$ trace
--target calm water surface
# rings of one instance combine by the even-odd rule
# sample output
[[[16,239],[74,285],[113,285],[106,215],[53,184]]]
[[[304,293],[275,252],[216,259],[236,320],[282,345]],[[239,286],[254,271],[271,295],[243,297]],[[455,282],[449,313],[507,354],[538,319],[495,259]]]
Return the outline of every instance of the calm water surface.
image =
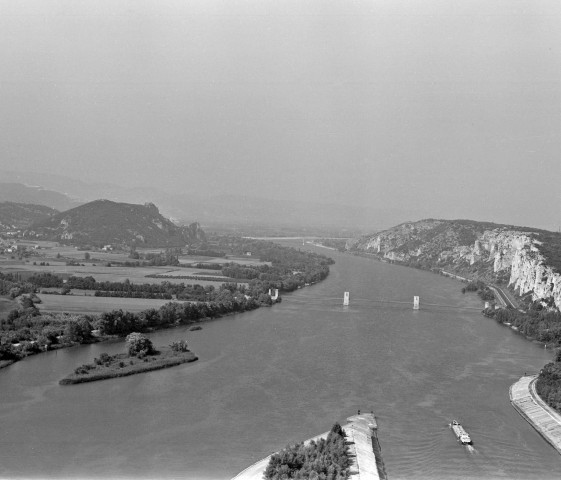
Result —
[[[35,356],[0,371],[0,477],[105,478],[112,477],[227,479],[271,452],[329,429],[334,421],[343,421],[359,409],[376,411],[386,470],[390,479],[561,479],[561,457],[516,413],[509,403],[508,387],[525,372],[535,372],[550,360],[550,353],[473,310],[434,307],[413,311],[409,305],[378,303],[379,299],[411,301],[418,294],[422,302],[480,308],[478,297],[460,294],[460,283],[434,274],[330,252],[337,262],[326,281],[285,296],[282,305],[210,322],[196,333],[182,327],[150,335],[155,345],[163,345],[174,339],[185,338],[201,359],[195,364],[120,379],[62,387],[56,382],[79,365],[91,361],[102,352],[121,352],[125,346],[121,341],[81,347]],[[473,452],[458,444],[446,424],[455,417],[463,423],[476,444]],[[351,292],[351,307],[344,309],[339,303],[345,289]]]

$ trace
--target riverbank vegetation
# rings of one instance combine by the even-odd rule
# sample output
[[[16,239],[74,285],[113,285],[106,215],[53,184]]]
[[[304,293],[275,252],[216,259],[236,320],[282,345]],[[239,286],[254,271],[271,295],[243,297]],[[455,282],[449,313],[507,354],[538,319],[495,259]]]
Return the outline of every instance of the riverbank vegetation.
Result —
[[[348,446],[346,444],[346,434],[337,422],[332,428],[326,439],[321,439],[317,442],[312,440],[308,444],[300,443],[287,447],[281,451],[272,455],[263,477],[267,480],[279,480],[287,478],[294,479],[311,479],[342,480],[350,478],[350,467],[351,463]]]
[[[134,332],[127,336],[126,343],[127,353],[111,355],[103,353],[90,364],[85,364],[76,368],[74,372],[58,382],[62,385],[67,385],[122,377],[157,370],[195,361],[199,358],[188,349],[187,343],[183,340],[172,342],[167,348],[163,347],[158,350],[155,349],[151,341],[145,336],[138,332]]]
[[[540,302],[532,302],[527,311],[522,312],[514,308],[487,309],[483,312],[486,317],[493,318],[499,322],[516,328],[519,332],[528,337],[544,343],[552,347],[557,347],[561,346],[561,313],[543,306]]]
[[[101,338],[93,336],[92,331],[96,331],[102,337],[111,335],[124,336],[132,332],[147,332],[152,330],[194,323],[206,318],[215,318],[234,313],[240,313],[258,308],[260,304],[258,300],[230,290],[226,286],[220,289],[212,301],[202,302],[170,302],[157,309],[153,308],[134,313],[119,309],[97,315],[68,315],[63,313],[53,314],[41,313],[32,300],[25,301],[21,308],[11,310],[5,318],[0,319],[0,360],[17,360],[31,354],[50,349],[77,344],[91,343]],[[271,298],[267,294],[263,304],[272,304]]]
[[[561,350],[557,350],[554,361],[544,366],[540,373],[536,382],[536,390],[538,394],[546,403],[559,412],[561,412]]]
[[[222,274],[228,277],[238,279],[249,279],[249,289],[255,289],[266,291],[271,287],[285,292],[292,291],[307,284],[315,283],[326,278],[329,272],[329,266],[335,262],[332,258],[317,253],[302,251],[278,245],[271,242],[250,239],[234,238],[229,247],[233,254],[256,256],[263,262],[268,262],[272,265],[246,265],[228,264],[223,267]]]
[[[268,293],[269,289],[289,291],[325,278],[329,272],[329,265],[334,261],[325,256],[281,246],[268,242],[228,237],[219,239],[212,248],[225,253],[239,255],[250,253],[254,261],[239,267],[230,261],[227,266],[221,265],[221,270],[225,268],[233,278],[241,274],[239,268],[247,270],[252,278],[247,284],[233,280],[217,288],[213,285],[204,286],[164,281],[160,283],[142,284],[126,280],[119,282],[99,282],[92,276],[81,277],[75,276],[65,277],[47,272],[31,272],[24,281],[18,274],[0,274],[0,293],[18,301],[18,306],[0,317],[0,362],[12,362],[34,353],[75,344],[99,341],[107,336],[124,336],[132,332],[147,332],[157,329],[195,323],[207,318],[214,318],[272,305],[273,301]],[[39,309],[36,304],[40,301],[33,293],[43,288],[60,289],[59,294],[70,295],[75,290],[93,291],[95,296],[86,297],[92,302],[97,297],[173,299],[178,302],[170,302],[158,308],[150,308],[134,313],[120,309],[89,315],[80,314],[48,313]],[[103,306],[103,299],[99,298],[99,305]]]
[[[532,302],[525,313],[512,308],[490,309],[484,310],[484,315],[494,319],[515,329],[527,337],[544,343],[549,346],[555,348],[561,347],[561,312],[543,306],[540,302]],[[558,349],[554,361],[546,365],[539,373],[536,385],[537,392],[544,401],[553,408],[561,413],[561,353]]]
[[[345,252],[346,250],[347,243],[350,238],[323,238],[318,241],[320,245],[338,250],[340,252]]]
[[[495,296],[493,292],[485,283],[480,280],[475,280],[477,281],[472,281],[468,282],[466,286],[462,288],[462,293],[471,292],[476,292],[483,301],[491,301],[495,300]]]

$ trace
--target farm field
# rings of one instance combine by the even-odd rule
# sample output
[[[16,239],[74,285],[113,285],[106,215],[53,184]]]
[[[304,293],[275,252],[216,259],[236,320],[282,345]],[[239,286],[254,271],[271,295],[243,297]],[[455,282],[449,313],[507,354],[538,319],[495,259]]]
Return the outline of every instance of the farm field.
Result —
[[[57,242],[39,241],[36,242],[24,240],[19,240],[15,243],[25,246],[29,250],[35,246],[39,247],[35,251],[36,255],[30,260],[35,261],[51,261],[51,259],[55,259],[58,254],[63,257],[69,258],[80,261],[85,261],[85,254],[88,252],[92,259],[100,261],[109,262],[113,261],[120,262],[130,261],[127,252],[110,252],[87,250],[79,250],[73,246],[57,244]]]
[[[23,280],[35,273],[51,273],[67,278],[71,276],[92,276],[97,282],[121,282],[127,279],[132,283],[136,284],[169,282],[176,283],[208,285],[220,286],[220,281],[184,278],[172,278],[185,276],[208,277],[221,277],[221,271],[188,267],[159,266],[135,267],[115,265],[107,267],[107,263],[131,261],[126,252],[120,253],[96,251],[82,251],[70,246],[60,245],[55,242],[42,242],[19,241],[29,247],[37,246],[36,254],[23,260],[9,256],[0,256],[0,268],[3,273],[18,273]],[[228,262],[234,262],[243,265],[271,265],[271,262],[262,262],[257,258],[241,256],[213,257],[194,255],[183,255],[178,258],[182,265],[197,263],[216,264]],[[78,261],[81,265],[66,265],[66,257]],[[171,278],[148,278],[147,275],[169,275]],[[156,253],[165,249],[138,249],[139,252],[144,250]],[[90,261],[83,258],[87,252],[91,257]],[[49,263],[49,265],[40,265],[40,263]],[[58,253],[63,259],[57,258]]]
[[[40,273],[47,272],[67,277],[72,275],[77,276],[92,276],[98,281],[123,281],[128,278],[133,283],[158,283],[153,279],[145,278],[148,274],[165,274],[166,271],[173,270],[173,267],[135,267],[115,266],[111,267],[89,264],[85,264],[85,266],[75,265],[67,265],[63,262],[50,261],[50,266],[40,266],[27,263],[22,265],[6,266],[1,270],[5,273],[22,272],[35,272]]]
[[[194,280],[174,278],[146,278],[146,275],[165,275],[178,269],[177,268],[169,267],[105,267],[100,265],[94,266],[88,263],[84,267],[77,265],[68,265],[58,262],[49,262],[51,265],[44,267],[28,263],[13,265],[0,264],[3,273],[20,273],[22,278],[24,279],[33,273],[50,273],[67,278],[72,275],[80,277],[86,277],[91,276],[99,282],[122,282],[127,279],[132,283],[140,284],[145,283],[160,283],[164,282],[206,285],[216,285],[220,283],[206,280]],[[180,271],[184,271],[183,275],[194,275],[201,270],[194,268],[185,268]]]
[[[151,308],[159,308],[163,305],[170,302],[170,300],[144,299],[121,298],[101,297],[78,295],[49,295],[37,294],[43,303],[37,304],[37,306],[41,312],[65,312],[75,314],[96,314],[108,311],[120,309],[132,312],[139,312]]]
[[[220,270],[204,270],[186,267],[167,271],[165,275],[172,277],[178,277],[190,275],[199,276],[204,276],[221,277],[225,279],[225,281],[232,280],[227,277],[223,276]]]
[[[240,257],[228,255],[225,257],[194,256],[183,255],[179,257],[180,264],[200,263],[215,264],[219,264],[232,262],[237,263],[241,265],[267,265],[271,266],[271,262],[261,262],[258,258],[248,257]]]
[[[167,266],[157,267],[124,267],[118,266],[110,267],[88,264],[84,266],[68,266],[61,262],[49,262],[50,266],[40,266],[29,263],[7,265],[0,262],[1,271],[6,274],[11,273],[18,273],[23,280],[35,273],[52,273],[67,278],[71,276],[79,276],[83,277],[92,276],[97,282],[122,282],[127,279],[134,284],[159,284],[165,282],[176,284],[184,283],[185,285],[189,284],[210,285],[219,286],[221,282],[209,280],[173,278],[159,278],[147,277],[147,275],[171,275],[180,276],[195,275],[208,276],[211,271],[192,268],[183,268],[179,269]],[[240,284],[245,282],[236,282]]]
[[[2,273],[19,273],[22,279],[25,280],[26,276],[35,273],[49,272],[66,278],[72,275],[85,277],[86,276],[92,276],[97,282],[122,282],[128,278],[132,284],[160,284],[164,282],[175,284],[195,285],[196,284],[204,286],[211,285],[217,287],[223,283],[218,281],[183,278],[168,278],[164,277],[160,278],[148,277],[132,270],[139,270],[131,268],[127,270],[123,268],[121,271],[102,272],[94,269],[103,267],[94,267],[90,270],[85,267],[67,267],[66,269],[58,268],[53,269],[49,267],[44,267],[40,270],[24,269],[18,266],[20,268],[3,268]],[[157,268],[170,268],[168,267],[152,267],[152,269],[142,273],[151,274],[167,275],[167,270],[153,270]],[[248,283],[239,281],[235,283],[242,285]],[[117,270],[119,267],[110,267],[109,270]],[[193,275],[193,273],[184,272],[184,275]]]

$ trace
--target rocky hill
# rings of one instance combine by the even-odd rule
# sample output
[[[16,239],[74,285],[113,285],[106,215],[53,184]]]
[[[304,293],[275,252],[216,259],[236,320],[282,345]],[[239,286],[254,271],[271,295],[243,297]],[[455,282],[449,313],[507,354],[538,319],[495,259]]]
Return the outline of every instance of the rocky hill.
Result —
[[[26,204],[10,202],[0,202],[0,231],[13,230],[21,230],[26,229],[35,222],[45,220],[59,212],[56,210],[42,205]]]
[[[442,270],[469,278],[483,279],[487,281],[508,284],[515,288],[520,295],[531,295],[533,300],[542,300],[561,309],[561,234],[537,229],[463,220],[442,220],[428,219],[415,222],[407,222],[381,232],[359,238],[347,245],[349,250],[374,254],[388,260],[412,266],[440,271]]]
[[[30,235],[34,238],[60,241],[71,244],[111,245],[127,245],[163,247],[183,246],[204,240],[205,236],[198,223],[194,223],[186,227],[179,227],[160,214],[158,208],[150,203],[143,205],[113,202],[108,200],[96,200],[53,216],[46,220],[32,224]]]

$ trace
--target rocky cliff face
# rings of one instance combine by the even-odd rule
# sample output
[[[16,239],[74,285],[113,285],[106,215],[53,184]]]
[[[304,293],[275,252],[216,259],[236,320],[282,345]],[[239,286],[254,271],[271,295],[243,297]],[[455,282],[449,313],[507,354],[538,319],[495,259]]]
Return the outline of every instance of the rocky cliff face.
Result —
[[[436,220],[421,220],[423,221],[405,223],[374,235],[361,238],[355,244],[349,243],[349,248],[379,255],[384,258],[393,261],[421,267],[449,271],[472,278],[483,278],[489,281],[507,281],[523,295],[531,293],[533,300],[540,300],[549,305],[561,309],[561,275],[544,254],[545,251],[551,256],[551,242],[561,245],[561,235],[529,228],[506,226],[480,222]]]

